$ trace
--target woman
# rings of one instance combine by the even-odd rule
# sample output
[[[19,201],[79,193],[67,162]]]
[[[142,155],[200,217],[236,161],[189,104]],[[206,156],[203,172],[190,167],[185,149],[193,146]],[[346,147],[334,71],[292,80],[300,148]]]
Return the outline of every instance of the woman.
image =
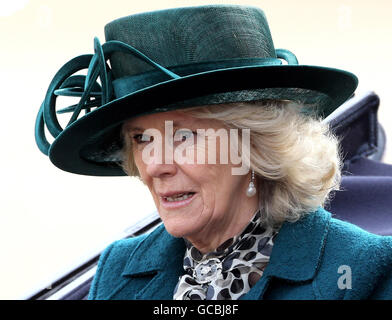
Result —
[[[52,82],[37,119],[36,136],[39,147],[61,169],[79,174],[139,176],[151,193],[164,224],[147,235],[115,242],[102,253],[90,293],[90,299],[384,299],[392,297],[391,268],[392,239],[370,234],[350,224],[331,218],[331,214],[322,208],[332,191],[339,189],[340,161],[337,141],[321,121],[353,94],[357,84],[356,76],[343,70],[299,65],[294,55],[287,50],[275,50],[264,14],[258,8],[226,5],[216,5],[165,10],[129,16],[113,21],[105,27],[106,43],[101,46],[96,38],[94,56],[80,56],[64,65]],[[66,130],[62,129],[55,115],[56,94],[81,96],[79,103],[59,112],[73,112]],[[44,136],[44,124],[55,138],[51,147]],[[88,66],[87,77],[72,74]],[[79,117],[81,109],[86,109],[86,116]]]

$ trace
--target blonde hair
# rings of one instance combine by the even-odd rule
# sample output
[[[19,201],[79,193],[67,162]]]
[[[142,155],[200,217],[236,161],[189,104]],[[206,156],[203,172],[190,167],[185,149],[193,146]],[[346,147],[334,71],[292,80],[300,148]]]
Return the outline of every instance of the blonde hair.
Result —
[[[305,115],[300,112],[301,106],[292,102],[279,100],[248,102],[206,106],[181,110],[195,118],[220,120],[227,128],[244,129],[250,128],[250,168],[254,170],[256,175],[259,193],[259,205],[266,223],[271,226],[277,227],[285,221],[293,222],[327,203],[331,196],[331,191],[339,189],[341,174],[341,161],[339,153],[339,142],[329,129],[328,125],[311,115]],[[130,175],[139,175],[130,151],[131,143],[130,138],[125,138],[123,169]]]

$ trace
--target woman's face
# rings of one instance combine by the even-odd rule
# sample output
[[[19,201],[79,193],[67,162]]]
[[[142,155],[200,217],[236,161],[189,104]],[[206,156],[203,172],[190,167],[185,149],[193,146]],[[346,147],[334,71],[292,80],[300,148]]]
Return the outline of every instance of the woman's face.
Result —
[[[221,144],[220,139],[216,138],[216,144],[207,142],[212,140],[203,132],[216,132],[220,129],[229,132],[220,121],[205,119],[198,119],[178,111],[167,112],[143,116],[130,120],[126,124],[126,132],[131,140],[134,159],[142,180],[148,187],[167,231],[175,237],[185,237],[203,252],[214,249],[227,239],[239,233],[247,224],[257,209],[258,204],[257,195],[251,198],[246,196],[246,191],[250,181],[250,173],[243,175],[232,175],[232,168],[236,166],[221,160]],[[207,157],[214,154],[216,162]],[[200,160],[204,154],[204,165]],[[228,145],[230,145],[230,134],[229,136]],[[175,140],[170,144],[169,139]]]

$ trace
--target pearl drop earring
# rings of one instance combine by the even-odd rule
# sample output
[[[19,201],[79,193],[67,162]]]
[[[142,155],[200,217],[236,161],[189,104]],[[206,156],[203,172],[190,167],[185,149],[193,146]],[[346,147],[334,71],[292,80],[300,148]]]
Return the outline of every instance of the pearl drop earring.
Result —
[[[251,180],[247,189],[246,194],[249,197],[253,197],[256,193],[256,188],[254,184],[255,177],[254,170],[252,170],[251,179]]]

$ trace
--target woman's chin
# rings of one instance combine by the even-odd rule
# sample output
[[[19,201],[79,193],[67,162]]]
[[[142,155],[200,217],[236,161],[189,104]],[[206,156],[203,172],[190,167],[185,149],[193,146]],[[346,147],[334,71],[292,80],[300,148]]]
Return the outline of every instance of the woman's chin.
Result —
[[[199,217],[203,211],[203,206],[199,196],[196,194],[190,199],[188,199],[187,203],[178,204],[174,204],[173,206],[162,205],[161,201],[158,211],[168,233],[175,237],[185,237],[190,234],[194,234],[198,230],[200,230],[200,225],[201,221],[196,217]]]
[[[168,233],[175,237],[185,237],[199,232],[201,228],[201,221],[198,221],[194,218],[197,216],[195,212],[194,214],[189,211],[183,214],[169,215],[161,215],[162,220],[166,229]]]
[[[186,238],[188,234],[192,233],[193,229],[192,226],[186,225],[181,225],[177,223],[165,222],[164,223],[166,231],[174,237],[179,238]]]

